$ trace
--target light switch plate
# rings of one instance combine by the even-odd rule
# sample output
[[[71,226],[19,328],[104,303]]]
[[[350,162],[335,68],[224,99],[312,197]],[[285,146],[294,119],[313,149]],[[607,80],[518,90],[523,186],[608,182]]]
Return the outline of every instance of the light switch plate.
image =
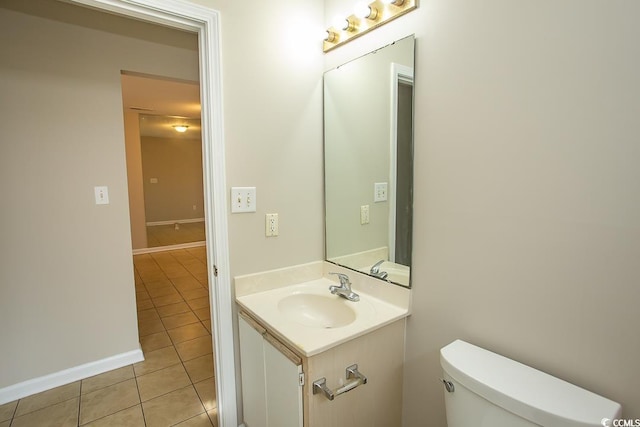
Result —
[[[374,202],[382,202],[387,201],[388,187],[388,183],[386,182],[382,182],[378,183],[374,183]]]
[[[256,212],[256,187],[232,187],[231,192],[231,213],[237,213]]]
[[[110,204],[109,203],[108,186],[95,186],[94,189],[95,197],[95,201],[96,205]]]

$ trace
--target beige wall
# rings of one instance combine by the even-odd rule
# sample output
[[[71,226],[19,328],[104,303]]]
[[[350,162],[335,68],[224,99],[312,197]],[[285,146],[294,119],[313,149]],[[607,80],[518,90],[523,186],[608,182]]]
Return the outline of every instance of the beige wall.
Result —
[[[413,313],[408,322],[404,399],[404,426],[445,426],[443,388],[440,382],[439,348],[459,337],[503,354],[622,403],[625,417],[640,418],[640,389],[637,385],[640,345],[637,314],[640,301],[640,197],[639,186],[640,130],[637,117],[640,110],[640,58],[638,51],[640,2],[567,0],[562,2],[431,0],[407,16],[326,55],[325,69],[411,33],[416,33],[416,104],[413,284]],[[349,0],[326,0],[325,16],[328,21]]]
[[[198,77],[197,52],[61,23],[0,9],[0,36],[11,43],[0,43],[0,127],[2,134],[0,146],[0,192],[2,199],[0,254],[0,317],[2,350],[0,354],[0,388],[138,348],[130,231],[120,75],[122,69],[194,80]],[[110,204],[98,206],[94,203],[94,186],[109,186]]]
[[[150,137],[142,136],[141,142],[144,196],[144,202],[147,222],[182,220],[204,217],[202,154],[202,143],[200,139],[183,139]],[[150,183],[151,178],[156,178],[158,183]]]
[[[324,214],[323,209],[322,94],[322,50],[318,35],[322,27],[322,0],[280,0],[269,3],[268,7],[258,7],[252,2],[216,0],[192,1],[221,11],[223,83],[227,186],[257,186],[257,213],[229,214],[229,231],[231,276],[256,272],[323,259]],[[279,237],[265,238],[265,213],[279,213]]]
[[[132,248],[135,249],[147,248],[146,217],[145,213],[142,162],[142,154],[140,138],[139,119],[139,113],[127,110],[124,114],[125,143],[126,149],[126,160],[130,222]]]

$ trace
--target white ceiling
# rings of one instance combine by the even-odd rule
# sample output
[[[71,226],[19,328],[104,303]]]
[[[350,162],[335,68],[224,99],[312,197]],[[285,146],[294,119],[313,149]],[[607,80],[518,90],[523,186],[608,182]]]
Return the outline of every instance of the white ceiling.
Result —
[[[140,113],[140,132],[142,136],[164,137],[188,139],[200,139],[200,120],[201,108],[199,96],[199,83],[186,81],[128,73],[123,73],[121,77],[123,98],[123,106],[125,111],[135,111]],[[177,133],[172,125],[187,124],[190,128],[184,133]]]

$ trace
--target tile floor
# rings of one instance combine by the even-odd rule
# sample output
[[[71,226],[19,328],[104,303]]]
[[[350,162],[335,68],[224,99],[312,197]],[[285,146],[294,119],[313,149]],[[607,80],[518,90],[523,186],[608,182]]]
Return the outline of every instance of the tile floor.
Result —
[[[147,234],[147,241],[148,247],[152,247],[167,246],[186,243],[205,241],[205,222],[198,222],[196,223],[186,223],[180,224],[178,229],[175,228],[175,224],[166,225],[150,226],[146,226]]]
[[[0,406],[0,427],[81,426],[119,426],[182,426],[186,427],[217,426],[217,411],[210,323],[205,247],[134,256],[140,342],[145,356],[145,361],[53,389]]]

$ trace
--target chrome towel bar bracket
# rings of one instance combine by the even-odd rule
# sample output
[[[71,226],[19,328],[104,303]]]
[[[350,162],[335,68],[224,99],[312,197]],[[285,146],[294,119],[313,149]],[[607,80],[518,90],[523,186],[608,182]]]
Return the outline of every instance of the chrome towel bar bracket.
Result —
[[[367,377],[358,371],[358,365],[354,364],[346,368],[346,380],[352,380],[348,382],[334,391],[331,390],[326,384],[326,379],[324,377],[313,382],[313,394],[322,393],[329,400],[334,400],[335,397],[341,394],[348,392],[361,385],[367,383]]]

